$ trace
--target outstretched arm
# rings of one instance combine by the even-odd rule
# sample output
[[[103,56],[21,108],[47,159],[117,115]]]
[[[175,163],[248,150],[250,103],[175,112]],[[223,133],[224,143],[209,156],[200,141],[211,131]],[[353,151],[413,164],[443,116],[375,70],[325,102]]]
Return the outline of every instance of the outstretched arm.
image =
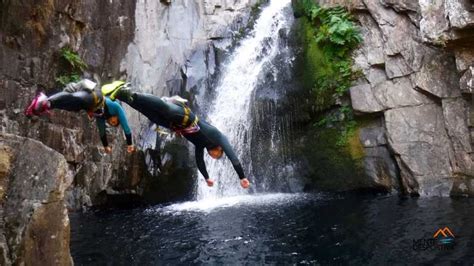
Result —
[[[196,146],[195,151],[196,162],[199,170],[204,177],[208,186],[211,187],[213,186],[214,182],[213,180],[209,178],[204,161],[204,156],[203,152],[204,148]]]
[[[199,170],[206,180],[210,179],[209,178],[208,172],[207,172],[204,160],[204,154],[203,152],[204,148],[195,146],[195,159]]]
[[[105,123],[104,119],[97,118],[96,120],[96,124],[99,132],[100,139],[104,147],[107,147],[108,145],[107,137],[106,134]]]
[[[117,110],[117,114],[122,128],[126,137],[127,143],[127,145],[132,145],[132,139],[131,130],[128,124],[128,120],[127,119],[124,111],[122,107],[117,102],[113,102],[114,105],[115,103]]]
[[[97,117],[96,122],[99,131],[99,135],[102,143],[104,147],[104,151],[107,153],[111,153],[112,151],[111,147],[108,146],[107,136],[106,135],[106,131],[105,120]]]
[[[106,98],[106,102],[108,109],[109,107],[109,112],[113,113],[113,114],[117,115],[118,119],[126,137],[126,141],[128,146],[126,151],[130,153],[135,151],[135,149],[133,145],[132,144],[132,139],[131,130],[128,124],[128,121],[126,117],[125,112],[122,107],[119,103],[115,101],[111,101],[110,99]]]
[[[232,164],[239,177],[239,179],[245,179],[244,171],[238,158],[231,146],[229,142],[225,136],[221,134],[220,141],[221,146],[227,157],[228,157]]]

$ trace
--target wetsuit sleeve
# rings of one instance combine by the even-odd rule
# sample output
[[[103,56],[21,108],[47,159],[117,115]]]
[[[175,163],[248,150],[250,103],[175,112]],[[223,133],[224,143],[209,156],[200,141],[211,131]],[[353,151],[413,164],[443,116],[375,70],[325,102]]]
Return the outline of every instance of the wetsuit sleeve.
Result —
[[[132,139],[131,130],[128,124],[128,120],[127,119],[124,111],[122,107],[117,103],[115,103],[117,107],[117,114],[122,128],[126,137],[127,145],[132,145]]]
[[[226,137],[221,133],[220,140],[220,145],[231,162],[240,179],[244,179],[245,177],[243,169],[239,160]]]
[[[120,122],[120,124],[123,130],[126,137],[127,146],[128,145],[132,145],[132,139],[131,130],[128,123],[125,113],[122,107],[119,103],[111,101],[107,99],[107,105],[111,112],[117,115]]]
[[[209,176],[207,172],[204,160],[204,152],[203,154],[204,148],[195,147],[195,157],[197,165],[197,166],[199,170],[206,180],[209,179]]]
[[[99,131],[99,135],[102,143],[104,147],[107,147],[108,145],[107,137],[106,135],[106,131],[105,120],[100,118],[97,118],[96,121],[97,126]]]

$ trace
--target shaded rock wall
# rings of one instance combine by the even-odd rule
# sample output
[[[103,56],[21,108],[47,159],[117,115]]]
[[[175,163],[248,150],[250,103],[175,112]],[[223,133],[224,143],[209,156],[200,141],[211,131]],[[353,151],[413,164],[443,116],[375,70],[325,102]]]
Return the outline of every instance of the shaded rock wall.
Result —
[[[54,79],[62,72],[60,61],[60,49],[67,46],[76,51],[88,65],[86,75],[105,80],[108,76],[120,76],[120,62],[126,51],[127,46],[133,37],[134,22],[133,15],[135,7],[133,2],[124,3],[105,1],[98,2],[90,1],[5,1],[1,1],[0,52],[0,86],[2,92],[0,103],[1,131],[37,139],[64,155],[69,167],[76,175],[74,186],[68,194],[74,196],[69,201],[73,209],[102,203],[95,193],[106,187],[109,180],[115,178],[110,170],[123,171],[121,167],[126,158],[123,154],[124,141],[120,131],[112,134],[115,139],[115,150],[112,156],[102,156],[97,148],[100,143],[95,123],[88,121],[84,113],[78,114],[60,111],[55,111],[50,121],[43,119],[36,122],[30,121],[23,116],[23,111],[35,93],[37,83],[47,88],[46,94],[51,94],[60,90]],[[102,186],[81,183],[81,174],[91,168],[108,169],[103,171],[89,171],[91,180],[97,180]]]
[[[370,148],[387,149],[396,159],[396,164],[400,170],[402,190],[412,194],[427,196],[473,195],[474,176],[473,171],[471,129],[472,83],[472,68],[474,61],[472,44],[474,16],[472,8],[472,1],[464,0],[415,1],[362,0],[349,3],[345,1],[319,1],[325,5],[346,4],[353,12],[359,22],[364,41],[354,55],[356,66],[363,70],[364,76],[350,91],[352,107],[361,116],[369,114],[383,117],[383,127],[380,131],[384,136],[374,135],[361,139],[366,151]],[[365,143],[376,143],[379,137],[388,140],[373,146]]]
[[[37,141],[30,139],[8,134],[0,134],[0,163],[1,167],[0,180],[1,193],[0,202],[0,265],[7,265],[11,264],[20,265],[72,265],[72,260],[69,249],[69,238],[70,232],[68,215],[64,198],[66,189],[70,186],[73,178],[64,156]]]

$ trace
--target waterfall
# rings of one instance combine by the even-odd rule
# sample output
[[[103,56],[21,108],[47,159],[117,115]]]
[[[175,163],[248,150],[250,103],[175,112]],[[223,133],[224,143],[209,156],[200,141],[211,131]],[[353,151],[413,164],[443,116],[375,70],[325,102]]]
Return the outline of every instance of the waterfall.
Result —
[[[250,149],[251,129],[251,118],[250,111],[252,95],[265,71],[273,71],[265,66],[280,53],[279,44],[282,29],[287,29],[292,19],[292,14],[288,12],[290,5],[290,0],[273,0],[262,11],[255,23],[253,31],[243,40],[230,57],[223,69],[221,78],[215,90],[216,96],[207,117],[210,123],[218,128],[229,140],[244,167],[244,171],[249,177],[253,187],[255,180],[252,176],[251,153]],[[210,178],[216,181],[215,187],[208,188],[202,178],[198,178],[197,191],[197,200],[244,194],[249,192],[240,187],[238,176],[229,160],[225,158],[216,161],[206,155],[206,163]]]

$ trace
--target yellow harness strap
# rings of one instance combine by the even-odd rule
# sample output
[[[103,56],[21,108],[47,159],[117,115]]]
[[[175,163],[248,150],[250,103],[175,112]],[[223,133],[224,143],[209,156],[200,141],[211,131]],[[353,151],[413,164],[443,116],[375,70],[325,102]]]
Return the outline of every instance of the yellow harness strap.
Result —
[[[96,92],[94,91],[92,91],[93,101],[93,105],[87,112],[89,116],[89,117],[93,117],[93,113],[100,108],[101,108],[104,106],[105,102],[105,98],[103,95],[99,100],[99,98]]]
[[[92,92],[94,100],[94,105],[93,107],[94,111],[95,111],[100,108],[104,106],[105,99],[106,98],[102,96],[99,100],[99,98],[96,92],[94,91]]]
[[[187,106],[183,105],[185,115],[184,113],[184,115],[183,120],[181,125],[184,127],[188,126],[187,125],[187,123],[189,119],[190,110]]]

